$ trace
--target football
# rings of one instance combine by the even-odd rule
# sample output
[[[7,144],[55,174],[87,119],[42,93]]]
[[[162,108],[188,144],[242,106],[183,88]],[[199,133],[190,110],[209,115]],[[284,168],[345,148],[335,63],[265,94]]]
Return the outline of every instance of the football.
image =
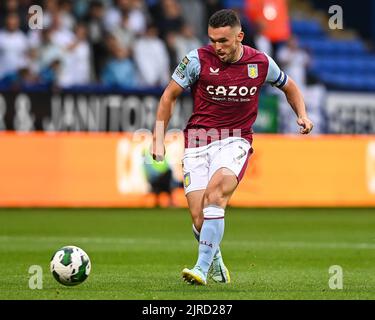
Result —
[[[91,269],[91,263],[89,257],[85,251],[78,247],[74,246],[65,246],[60,249],[53,254],[50,264],[50,270],[55,279],[60,283],[67,286],[74,286],[79,284],[85,281],[90,273]]]

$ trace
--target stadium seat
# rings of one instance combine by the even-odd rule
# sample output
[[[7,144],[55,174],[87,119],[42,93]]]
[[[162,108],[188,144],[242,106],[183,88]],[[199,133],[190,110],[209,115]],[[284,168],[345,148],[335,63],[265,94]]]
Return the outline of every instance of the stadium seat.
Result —
[[[299,42],[302,47],[310,51],[314,54],[339,55],[358,55],[365,54],[366,50],[362,42],[355,40],[333,40],[326,37],[308,37],[304,38],[299,38]]]
[[[291,24],[293,33],[297,36],[300,46],[309,52],[312,57],[312,62],[308,70],[317,78],[328,85],[335,88],[346,90],[354,89],[359,90],[375,90],[375,55],[370,53],[366,48],[362,40],[356,39],[343,40],[330,38],[323,29],[319,22],[313,19],[309,20],[298,20],[294,19]]]
[[[323,36],[324,32],[321,26],[318,21],[314,20],[292,20],[291,25],[291,26],[293,33],[299,37],[309,36],[310,37],[318,37]]]

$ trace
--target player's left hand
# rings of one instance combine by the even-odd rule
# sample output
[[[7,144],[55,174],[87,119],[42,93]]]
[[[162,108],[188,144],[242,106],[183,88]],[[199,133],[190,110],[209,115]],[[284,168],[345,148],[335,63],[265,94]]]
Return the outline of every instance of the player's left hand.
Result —
[[[297,120],[297,124],[303,128],[300,129],[300,133],[303,134],[309,134],[313,128],[313,124],[311,120],[309,118],[305,117],[299,117]]]
[[[158,162],[160,162],[164,160],[165,156],[165,149],[164,142],[158,142],[155,140],[153,140],[153,142],[150,147],[150,152],[154,160],[155,160]]]

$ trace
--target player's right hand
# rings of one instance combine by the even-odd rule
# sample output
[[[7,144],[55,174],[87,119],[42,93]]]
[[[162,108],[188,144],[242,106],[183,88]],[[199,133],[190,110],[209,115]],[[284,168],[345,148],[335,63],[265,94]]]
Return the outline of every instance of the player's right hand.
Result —
[[[150,150],[151,156],[152,154],[153,159],[159,162],[163,161],[165,156],[165,148],[164,143],[157,142],[154,140],[151,145]]]
[[[300,117],[297,119],[297,123],[300,127],[301,125],[300,132],[302,134],[309,134],[313,128],[313,124],[311,120],[307,117]]]

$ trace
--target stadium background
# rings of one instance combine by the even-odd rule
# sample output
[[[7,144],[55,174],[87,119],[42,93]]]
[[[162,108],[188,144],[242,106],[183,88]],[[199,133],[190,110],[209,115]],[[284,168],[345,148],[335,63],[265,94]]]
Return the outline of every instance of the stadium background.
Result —
[[[13,278],[2,278],[4,298],[213,298],[373,298],[372,266],[375,262],[373,237],[375,196],[375,5],[373,1],[362,1],[360,6],[350,1],[218,0],[145,0],[59,1],[3,0],[0,5],[0,162],[1,250],[16,266],[0,260],[1,267],[11,273]],[[261,95],[259,116],[255,128],[254,153],[243,181],[230,203],[227,233],[222,246],[238,250],[227,258],[239,277],[237,290],[221,292],[217,287],[208,292],[166,287],[162,281],[177,274],[179,267],[193,259],[195,250],[182,188],[173,189],[173,209],[166,196],[162,195],[160,205],[166,209],[153,209],[158,203],[145,174],[143,154],[149,143],[158,100],[175,67],[186,52],[207,42],[206,29],[208,15],[225,6],[239,11],[247,37],[244,42],[267,52],[302,86],[309,114],[316,125],[310,137],[300,137],[293,113],[279,92],[266,85]],[[69,241],[84,248],[94,257],[92,281],[80,291],[61,291],[57,297],[52,279],[47,281],[47,291],[37,293],[27,289],[27,267],[31,264],[47,265],[53,251]],[[182,130],[192,108],[191,98],[188,92],[178,101],[169,129],[167,147],[174,179],[181,184]],[[327,292],[327,267],[341,262],[349,270],[349,290],[335,295]],[[30,29],[28,9],[34,3],[43,7],[43,29]],[[343,29],[329,29],[332,16],[338,12],[328,13],[330,5],[340,5],[343,10]],[[137,275],[137,281],[121,280],[129,271]],[[149,260],[160,261],[160,254],[165,261],[151,267]],[[286,276],[300,270],[302,277]],[[159,281],[151,282],[156,271]],[[154,253],[147,252],[151,245]]]

